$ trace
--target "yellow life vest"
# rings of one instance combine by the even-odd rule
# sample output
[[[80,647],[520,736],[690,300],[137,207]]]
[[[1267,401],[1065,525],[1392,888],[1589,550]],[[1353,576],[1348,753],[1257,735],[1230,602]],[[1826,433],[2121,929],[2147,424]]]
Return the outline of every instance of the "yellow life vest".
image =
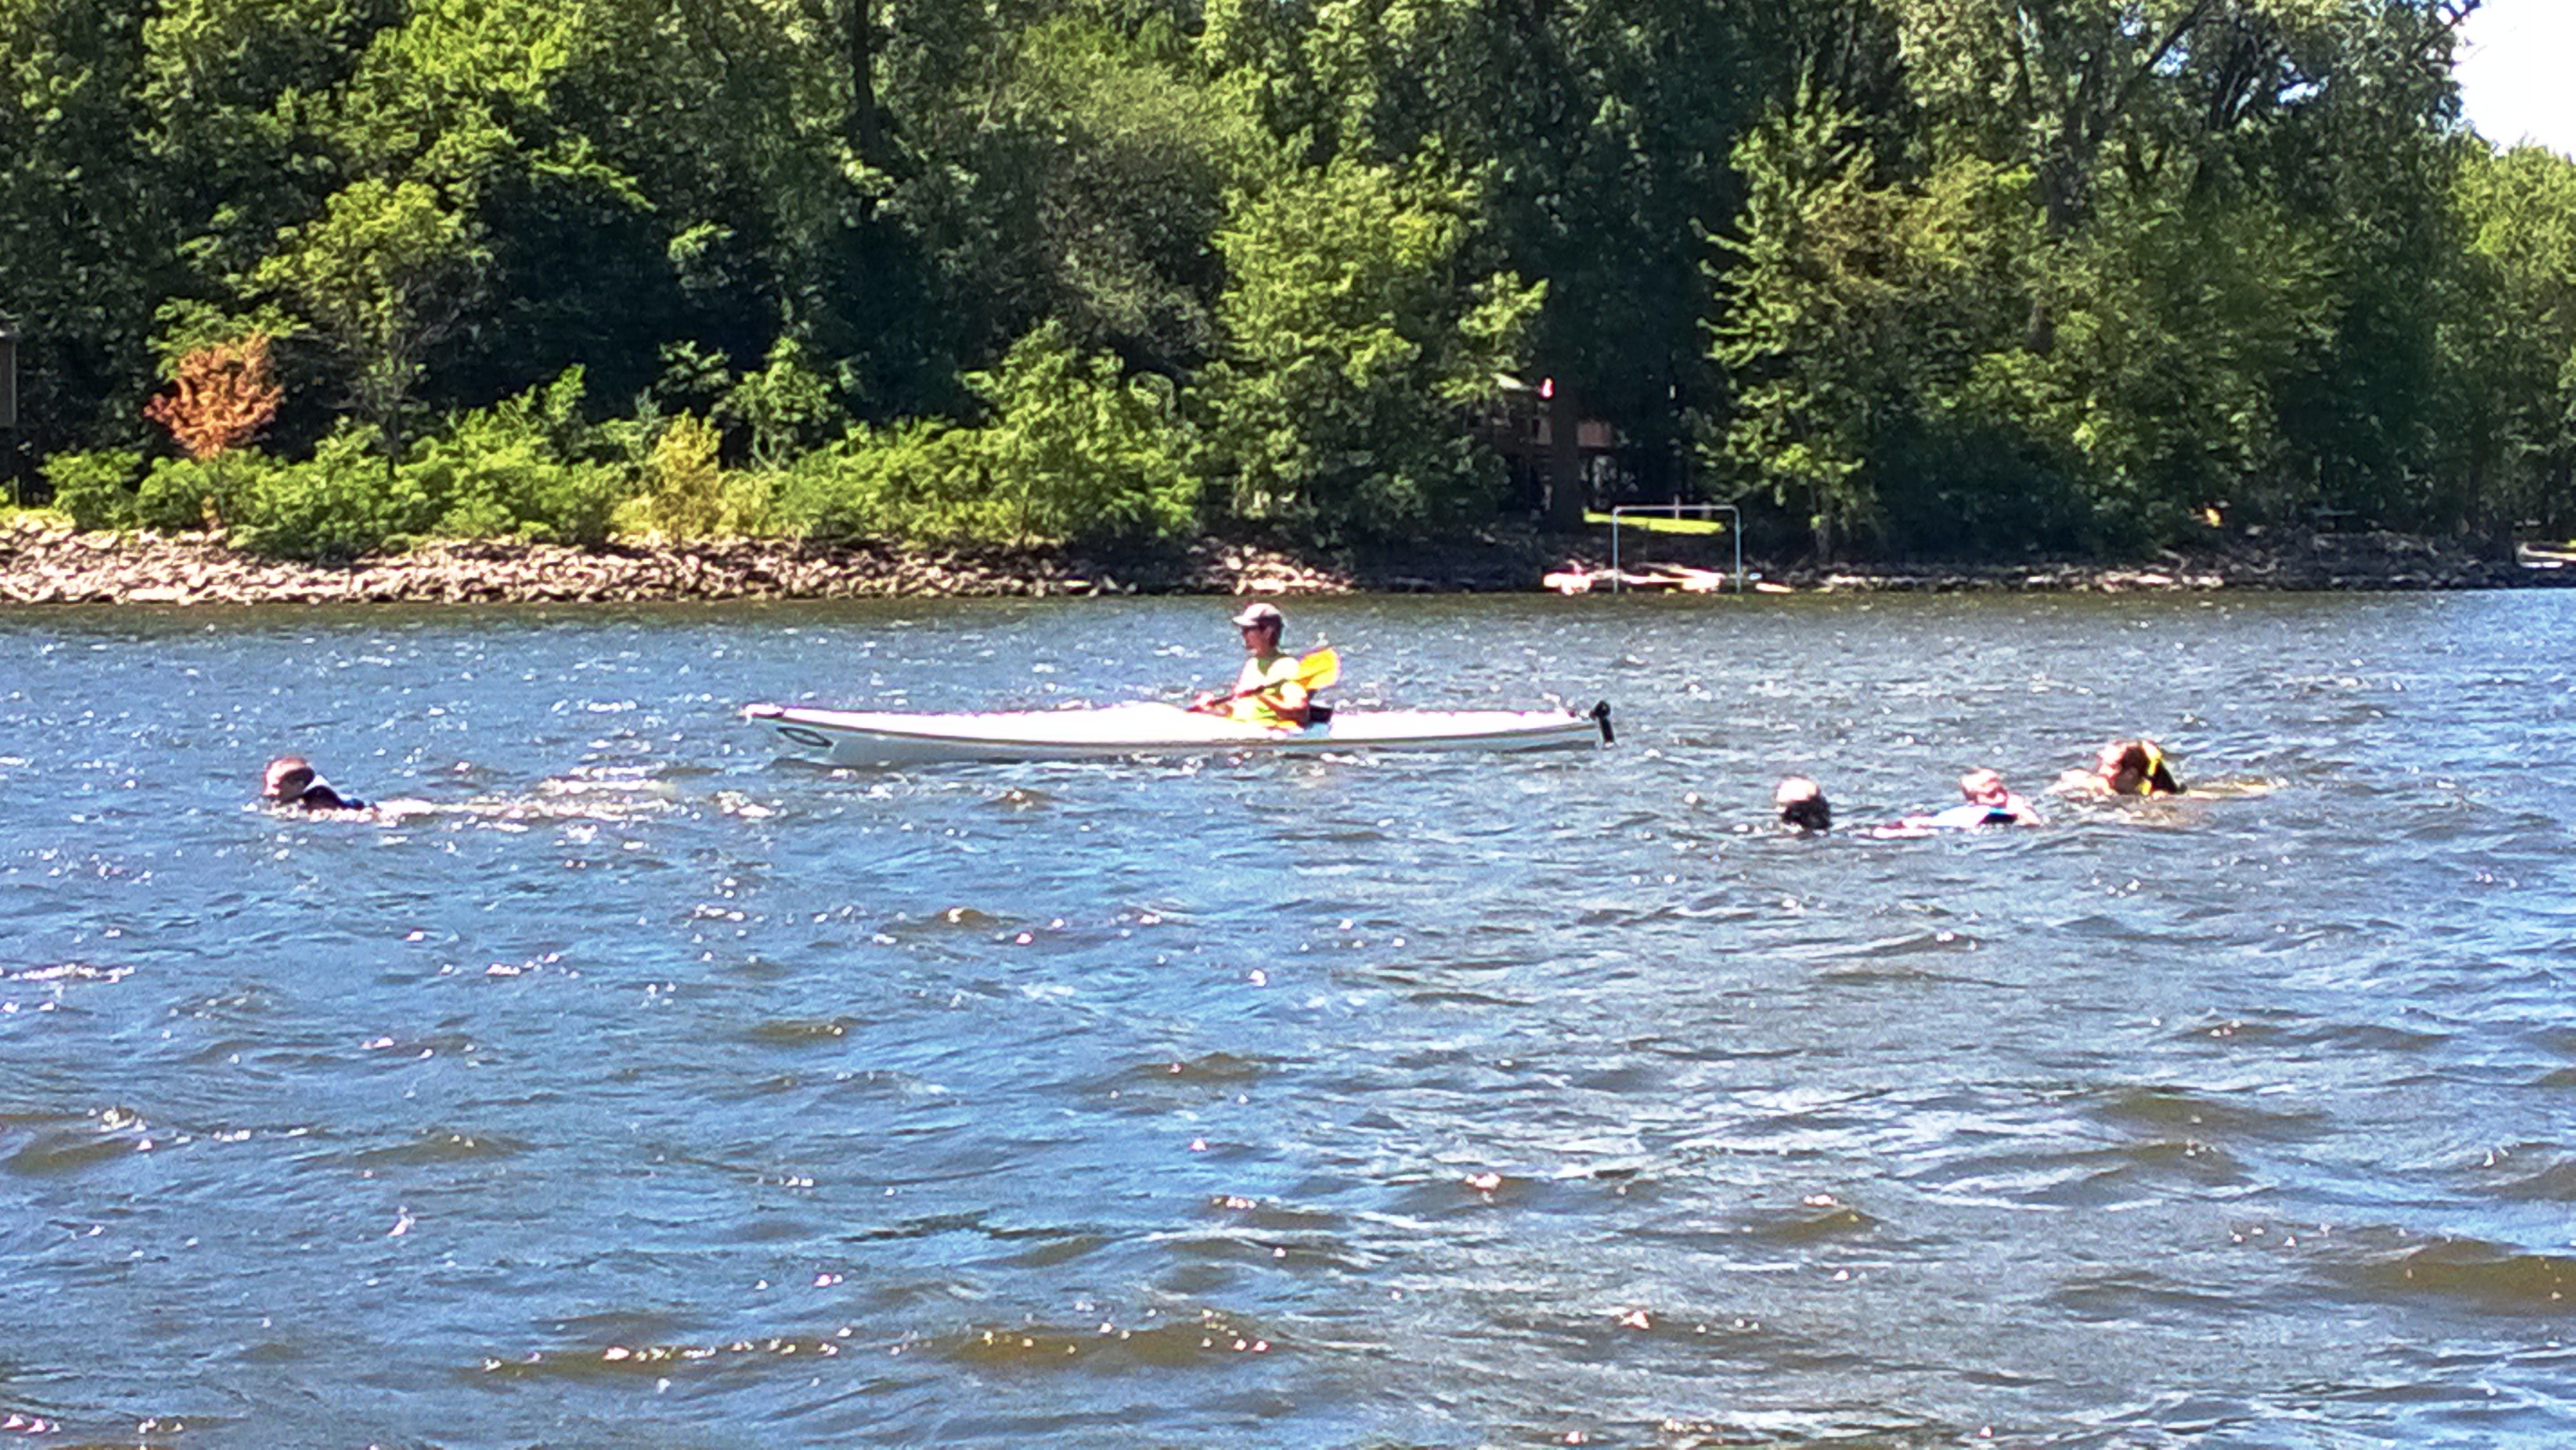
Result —
[[[1283,712],[1308,704],[1308,692],[1298,683],[1297,674],[1301,661],[1295,656],[1277,654],[1247,660],[1237,679],[1238,697],[1229,703],[1228,712],[1238,722],[1275,729],[1293,727],[1298,723]]]
[[[2163,751],[2152,741],[2140,740],[2139,744],[2145,759],[2143,772],[2135,789],[2135,793],[2142,796],[2151,796],[2156,793],[2156,783],[2159,776],[2165,774],[2169,780]]]

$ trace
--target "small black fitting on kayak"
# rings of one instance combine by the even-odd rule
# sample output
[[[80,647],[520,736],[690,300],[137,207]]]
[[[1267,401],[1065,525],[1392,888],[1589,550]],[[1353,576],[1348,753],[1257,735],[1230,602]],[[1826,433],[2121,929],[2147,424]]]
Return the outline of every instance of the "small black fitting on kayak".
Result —
[[[1605,699],[1597,702],[1588,713],[1599,729],[1602,744],[1606,746],[1616,743],[1611,722],[1611,707]]]

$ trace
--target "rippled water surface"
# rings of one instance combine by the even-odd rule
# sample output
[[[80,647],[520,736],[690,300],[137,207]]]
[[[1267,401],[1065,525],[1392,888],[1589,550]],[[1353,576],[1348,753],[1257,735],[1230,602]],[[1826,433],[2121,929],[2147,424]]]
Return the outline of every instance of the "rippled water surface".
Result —
[[[735,712],[758,698],[930,710],[1169,696],[1231,676],[1234,642],[1218,600],[649,611],[0,614],[0,1420],[58,1444],[1543,1444],[2549,1445],[2576,1439],[2575,595],[2382,598],[1345,601],[1296,606],[1289,644],[1341,647],[1343,707],[1615,702],[1624,732],[1610,752],[826,771],[783,760]],[[2157,734],[2215,798],[2057,810],[2047,828],[1926,840],[1788,839],[1758,828],[1778,774],[1814,773],[1856,824],[1943,802],[1961,769],[1992,763],[2032,788],[2112,734]],[[377,820],[287,819],[249,805],[262,762],[294,749],[356,793],[418,801]]]

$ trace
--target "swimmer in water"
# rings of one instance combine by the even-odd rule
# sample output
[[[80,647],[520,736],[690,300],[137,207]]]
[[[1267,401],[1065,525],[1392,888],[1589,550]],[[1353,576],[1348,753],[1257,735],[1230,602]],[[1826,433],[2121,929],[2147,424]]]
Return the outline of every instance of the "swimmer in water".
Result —
[[[1999,772],[1982,768],[1963,775],[1958,782],[1964,805],[1953,810],[1963,810],[1971,806],[1983,806],[1989,814],[1981,824],[2036,825],[2044,822],[2029,799],[2009,790]]]
[[[1890,835],[1915,835],[1937,830],[1968,829],[1991,826],[2044,824],[2043,819],[2028,799],[2010,791],[1999,773],[1991,769],[1977,769],[1962,776],[1959,781],[1963,804],[1928,814],[1908,816],[1879,832]]]
[[[1817,783],[1803,776],[1788,776],[1775,788],[1774,801],[1781,825],[1803,833],[1821,833],[1831,830],[1831,813],[1830,806]]]
[[[2141,738],[2132,740],[2114,740],[2101,747],[2092,771],[2068,771],[2051,787],[2052,793],[2110,798],[2183,794],[2183,787],[2172,772],[2161,747],[2152,740]]]
[[[265,770],[263,797],[274,806],[311,811],[319,810],[352,811],[367,809],[365,802],[341,795],[320,778],[309,761],[299,756],[284,756],[271,761]]]

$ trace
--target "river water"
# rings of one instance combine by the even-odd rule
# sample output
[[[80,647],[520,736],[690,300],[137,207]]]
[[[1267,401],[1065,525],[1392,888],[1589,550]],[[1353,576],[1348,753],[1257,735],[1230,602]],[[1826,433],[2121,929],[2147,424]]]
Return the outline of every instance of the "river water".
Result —
[[[1615,702],[1622,738],[1608,752],[828,771],[784,760],[735,711],[759,698],[929,710],[1170,696],[1231,677],[1236,647],[1219,600],[525,611],[0,614],[0,1419],[58,1445],[1201,1444],[2556,1445],[2576,1435],[2576,714],[2569,705],[2576,594],[2360,598],[1370,599],[1295,604],[1289,644],[1340,646],[1343,708]],[[1960,770],[1990,763],[2032,788],[2109,736],[2145,732],[2220,793],[2168,804],[2055,808],[2048,827],[1917,840],[1791,839],[1761,828],[1780,773],[1820,777],[1849,823],[1944,803]],[[421,802],[375,820],[282,818],[249,804],[264,759],[294,749],[355,793]]]

